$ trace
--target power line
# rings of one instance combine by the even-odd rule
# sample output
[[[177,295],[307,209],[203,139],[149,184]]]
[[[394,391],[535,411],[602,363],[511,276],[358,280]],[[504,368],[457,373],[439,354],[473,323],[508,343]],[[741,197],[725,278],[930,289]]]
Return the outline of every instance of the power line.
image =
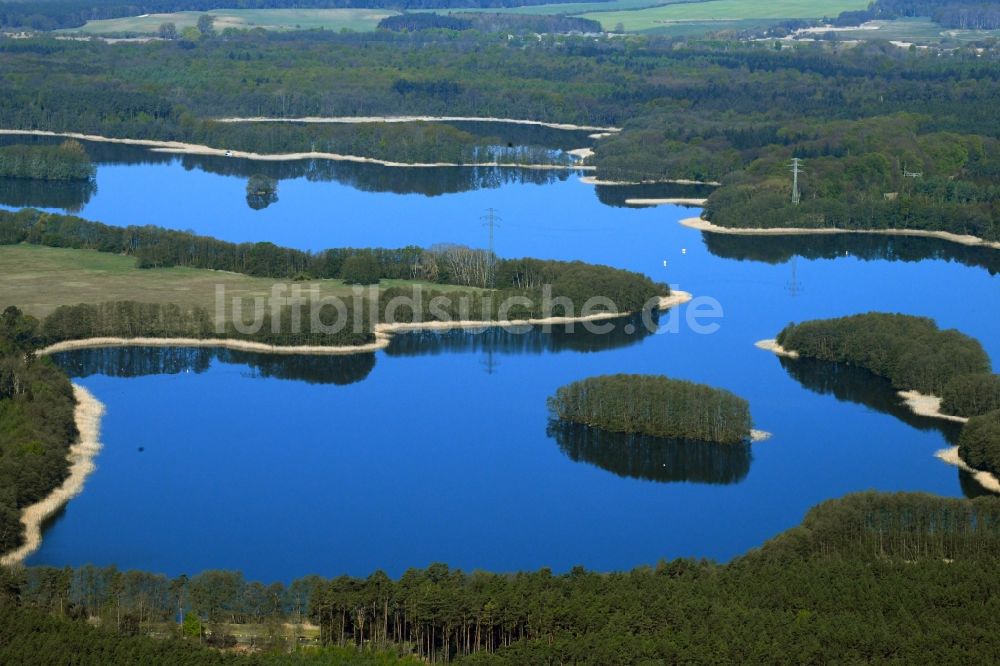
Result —
[[[495,245],[495,229],[499,224],[501,219],[497,214],[495,208],[489,207],[485,216],[481,218],[484,222],[483,226],[489,227],[488,266],[488,287],[495,287],[495,266],[496,262]]]
[[[793,158],[790,166],[793,176],[792,205],[798,205],[801,198],[798,185],[798,175],[804,171],[801,167],[801,162],[800,158]]]

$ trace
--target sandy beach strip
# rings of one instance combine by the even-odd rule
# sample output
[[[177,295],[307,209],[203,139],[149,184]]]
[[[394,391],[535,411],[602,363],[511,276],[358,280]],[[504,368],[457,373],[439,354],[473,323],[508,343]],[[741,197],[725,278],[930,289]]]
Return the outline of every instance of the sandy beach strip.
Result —
[[[322,123],[339,124],[389,123],[432,122],[477,122],[537,126],[561,130],[580,130],[608,135],[620,132],[620,127],[581,125],[532,120],[491,117],[402,115],[400,116],[343,116],[325,117],[315,116],[291,118],[271,117],[241,117],[219,118],[215,122],[230,123],[303,123],[318,124]]]
[[[703,207],[708,200],[699,198],[626,198],[625,204],[633,206],[650,206],[671,205],[694,206]]]
[[[780,235],[817,235],[850,234],[887,235],[921,237],[935,238],[968,246],[1000,249],[1000,242],[989,241],[970,235],[963,235],[942,231],[933,231],[902,229],[862,230],[831,228],[797,228],[793,227],[771,228],[732,228],[715,225],[710,222],[699,217],[679,220],[681,225],[704,232],[735,235],[757,235],[761,236]]]
[[[25,544],[1,557],[0,564],[5,565],[18,564],[39,547],[41,542],[41,527],[45,521],[81,491],[87,478],[95,468],[94,459],[102,447],[99,439],[101,419],[105,410],[104,405],[82,386],[74,384],[73,391],[77,404],[75,410],[75,421],[80,434],[77,442],[71,446],[67,457],[70,463],[68,476],[61,485],[40,501],[25,508],[20,519],[25,526]]]
[[[923,394],[914,390],[907,391],[899,391],[898,394],[915,414],[922,416],[942,419],[964,424],[968,422],[968,418],[946,414],[941,411],[941,405],[942,399],[938,396]]]
[[[796,351],[784,349],[775,339],[767,339],[755,342],[755,347],[764,350],[769,351],[777,355],[793,359],[798,359],[800,354]]]
[[[387,323],[377,324],[374,329],[375,342],[358,345],[326,346],[314,345],[282,346],[228,338],[205,338],[99,337],[59,342],[36,351],[37,355],[48,355],[78,349],[139,346],[160,347],[215,347],[260,353],[284,355],[343,355],[375,352],[386,348],[389,344],[393,333],[424,330],[481,329],[497,327],[508,328],[544,325],[561,325],[622,318],[635,313],[603,312],[585,316],[540,318],[521,320],[464,320]],[[656,309],[665,310],[689,302],[694,297],[690,293],[673,289],[669,296],[661,297]]]
[[[594,155],[594,150],[589,147],[566,150],[565,153],[576,157],[582,160],[586,160]]]
[[[593,171],[596,167],[583,165],[533,164],[494,162],[464,163],[437,162],[431,163],[405,163],[360,156],[323,152],[305,152],[264,154],[218,148],[203,145],[161,140],[117,138],[71,132],[58,132],[43,130],[20,130],[0,129],[0,135],[21,135],[63,137],[86,141],[112,143],[145,147],[155,152],[212,156],[221,156],[260,161],[289,161],[315,159],[371,164],[397,168],[429,168],[452,167],[475,168],[512,168],[546,170],[574,170]]]
[[[977,470],[968,465],[959,455],[959,447],[955,446],[938,451],[935,456],[947,463],[955,466],[967,472],[984,488],[992,492],[1000,494],[1000,479],[995,475],[985,471]]]
[[[714,181],[702,181],[682,179],[649,180],[633,181],[604,180],[593,176],[584,176],[579,179],[583,184],[606,186],[626,186],[662,184],[689,185],[695,186],[700,185],[716,187],[722,184]]]

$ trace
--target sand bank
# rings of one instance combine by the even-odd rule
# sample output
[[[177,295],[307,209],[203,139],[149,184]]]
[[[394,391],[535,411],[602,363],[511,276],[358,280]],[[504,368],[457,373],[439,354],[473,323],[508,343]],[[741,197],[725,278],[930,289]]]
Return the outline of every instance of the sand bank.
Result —
[[[264,117],[242,117],[220,118],[216,122],[231,123],[259,123],[266,122],[347,124],[380,123],[437,122],[485,122],[537,126],[563,130],[579,130],[605,134],[621,132],[621,128],[559,123],[532,120],[488,117],[450,116],[407,116],[391,116],[319,117],[315,116],[292,118]]]
[[[942,398],[932,395],[926,395],[914,390],[908,391],[899,391],[898,394],[915,414],[922,416],[943,419],[963,424],[968,422],[968,418],[946,414],[941,411]]]
[[[288,161],[312,159],[321,159],[371,164],[400,168],[479,167],[516,168],[546,170],[595,170],[593,166],[547,164],[532,164],[489,162],[463,164],[446,162],[422,163],[406,163],[367,157],[325,152],[303,152],[264,154],[220,148],[182,142],[145,139],[132,139],[108,137],[71,132],[55,132],[43,130],[14,130],[0,129],[0,135],[26,135],[70,138],[87,141],[113,143],[145,147],[155,152],[212,156],[222,156],[261,161]]]
[[[575,156],[582,160],[588,159],[594,155],[594,149],[587,147],[582,148],[574,149],[564,151],[570,155]]]
[[[793,359],[799,358],[799,353],[795,351],[786,349],[779,345],[775,339],[767,339],[756,342],[755,346],[760,349],[772,352],[777,355]]]
[[[871,234],[925,237],[934,238],[969,246],[984,247],[995,249],[1000,249],[1000,242],[993,242],[969,235],[963,235],[942,231],[932,231],[901,229],[867,230],[856,230],[833,228],[797,228],[793,227],[771,228],[734,228],[718,226],[698,217],[679,220],[682,225],[705,232],[736,235],[820,235],[843,234]]]
[[[325,346],[314,345],[282,346],[228,338],[163,338],[141,337],[130,338],[118,337],[100,337],[65,341],[54,344],[37,351],[40,356],[78,349],[129,346],[173,347],[219,347],[242,351],[284,355],[342,355],[377,351],[389,345],[389,336],[376,329],[374,342],[359,345]]]
[[[769,432],[757,429],[751,429],[751,442],[756,443],[766,441],[772,438],[773,434]]]
[[[285,355],[341,355],[374,352],[385,348],[390,344],[392,333],[420,330],[481,329],[495,327],[513,327],[544,325],[560,325],[614,319],[628,316],[634,313],[614,313],[608,312],[576,317],[554,317],[519,320],[488,321],[476,320],[436,321],[383,324],[377,324],[374,329],[375,342],[358,345],[328,346],[315,345],[281,346],[242,340],[222,338],[200,338],[102,337],[63,341],[38,350],[37,354],[46,355],[79,349],[132,346],[171,347],[217,347],[261,353]],[[692,294],[674,289],[669,296],[661,297],[657,305],[658,310],[665,310],[693,300]]]
[[[664,184],[687,185],[701,185],[717,187],[721,183],[712,181],[702,181],[682,179],[651,180],[631,181],[602,180],[592,176],[580,177],[581,182],[591,185],[612,186],[624,186],[645,185]]]
[[[19,563],[38,548],[41,542],[41,527],[45,520],[51,516],[82,490],[85,480],[95,468],[94,459],[101,447],[99,439],[101,418],[104,412],[104,405],[83,387],[74,384],[73,389],[76,400],[75,419],[80,434],[78,442],[71,446],[67,457],[70,463],[69,474],[63,483],[42,500],[25,508],[22,513],[21,521],[25,526],[25,544],[0,558],[0,564],[7,565]]]
[[[996,475],[970,467],[959,455],[959,447],[956,446],[938,451],[935,456],[947,463],[955,466],[969,473],[981,486],[990,491],[996,493],[1000,493],[1000,480]]]
[[[678,205],[703,207],[708,200],[699,198],[628,198],[624,201],[626,205],[641,206]]]

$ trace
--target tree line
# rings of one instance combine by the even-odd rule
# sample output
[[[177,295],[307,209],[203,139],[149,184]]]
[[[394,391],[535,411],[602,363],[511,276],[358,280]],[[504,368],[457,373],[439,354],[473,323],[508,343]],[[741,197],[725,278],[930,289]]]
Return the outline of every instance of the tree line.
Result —
[[[614,432],[639,434],[663,438],[688,439],[729,444],[736,444],[749,440],[752,424],[748,402],[730,392],[690,382],[670,379],[662,376],[621,374],[592,377],[560,387],[548,401],[549,409],[558,419]]]
[[[56,247],[88,249],[134,256],[140,269],[180,266],[236,272],[254,276],[284,279],[340,279],[359,284],[374,284],[384,279],[421,280],[433,283],[526,292],[540,305],[540,289],[550,284],[552,298],[569,299],[578,310],[593,296],[611,298],[620,313],[641,311],[656,297],[669,295],[669,288],[638,273],[600,265],[536,259],[501,259],[483,250],[447,244],[427,249],[412,246],[403,248],[338,248],[312,252],[280,247],[268,242],[232,243],[194,234],[155,227],[116,227],[77,218],[27,209],[16,212],[0,211],[0,244],[30,243]]]
[[[900,314],[868,313],[839,318],[791,324],[779,333],[777,340],[782,346],[803,356],[831,362],[846,363],[862,367],[890,380],[895,388],[910,390],[941,396],[945,391],[954,396],[965,386],[967,376],[988,374],[991,369],[990,359],[978,341],[955,330],[940,330],[932,319]],[[960,383],[949,389],[949,384],[957,378]]]
[[[959,440],[959,456],[973,468],[991,473],[995,476],[1000,477],[1000,408],[973,417],[963,428]]]
[[[9,307],[0,314],[0,554],[23,544],[24,526],[20,521],[21,509],[42,499],[66,478],[68,471],[67,452],[78,436],[74,417],[75,401],[69,379],[47,359],[34,358],[33,351],[37,321],[22,314],[17,308]]]
[[[96,170],[82,145],[75,141],[67,141],[58,146],[42,145],[13,145],[0,147],[0,177],[52,181],[88,181],[94,178]]]
[[[0,653],[10,662],[13,649],[27,649],[29,631],[48,638],[56,655],[73,643],[81,660],[111,642],[156,650],[154,643],[134,634],[185,635],[183,644],[167,638],[153,660],[186,655],[197,664],[196,644],[243,626],[262,633],[255,655],[210,652],[199,658],[249,663],[312,663],[323,655],[286,644],[271,627],[310,623],[319,627],[319,643],[352,663],[366,664],[379,649],[383,655],[410,655],[425,662],[483,664],[567,663],[586,664],[673,662],[698,663],[803,661],[813,662],[886,660],[982,663],[1000,647],[997,601],[1000,583],[994,573],[1000,541],[1000,499],[961,500],[924,495],[864,493],[826,502],[811,510],[800,525],[728,564],[680,559],[623,572],[599,573],[576,567],[568,572],[468,573],[440,564],[409,570],[395,581],[379,571],[364,578],[309,576],[287,584],[247,581],[239,572],[211,571],[176,578],[106,567],[4,569],[0,573],[0,620],[11,629],[0,644]]]

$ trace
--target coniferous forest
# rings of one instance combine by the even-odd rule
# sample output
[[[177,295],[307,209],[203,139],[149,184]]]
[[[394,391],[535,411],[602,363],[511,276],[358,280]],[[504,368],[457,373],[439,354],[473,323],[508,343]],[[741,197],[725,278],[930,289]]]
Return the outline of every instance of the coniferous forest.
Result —
[[[752,424],[748,402],[726,391],[662,376],[614,375],[588,378],[559,388],[547,403],[555,418],[613,432],[640,434],[663,438],[689,439],[728,444],[743,442],[749,438]]]

